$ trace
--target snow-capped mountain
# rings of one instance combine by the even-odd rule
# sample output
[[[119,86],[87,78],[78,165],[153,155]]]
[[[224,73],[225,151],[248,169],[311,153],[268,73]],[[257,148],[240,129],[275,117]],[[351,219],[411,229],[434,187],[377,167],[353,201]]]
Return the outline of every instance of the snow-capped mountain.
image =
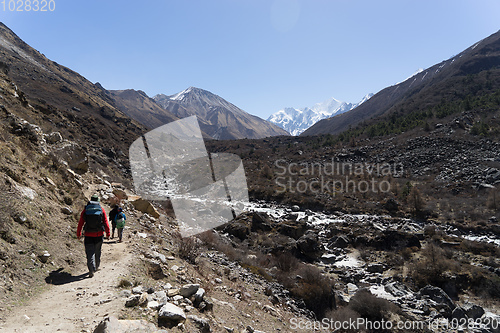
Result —
[[[194,87],[190,87],[176,94],[168,96],[163,94],[155,95],[154,99],[158,105],[180,118],[196,115],[200,124],[201,129],[212,138],[217,139],[239,139],[248,138],[252,139],[283,135],[288,135],[288,133],[280,127],[256,116],[249,114],[243,110],[219,96],[208,91]]]
[[[334,98],[331,98],[321,103],[318,103],[311,107],[307,107],[299,109],[295,108],[285,108],[271,115],[267,120],[279,126],[287,131],[292,135],[297,136],[311,126],[320,120],[338,115],[351,110],[358,106],[370,98],[374,94],[370,93],[363,97],[361,101],[355,104],[339,101]]]

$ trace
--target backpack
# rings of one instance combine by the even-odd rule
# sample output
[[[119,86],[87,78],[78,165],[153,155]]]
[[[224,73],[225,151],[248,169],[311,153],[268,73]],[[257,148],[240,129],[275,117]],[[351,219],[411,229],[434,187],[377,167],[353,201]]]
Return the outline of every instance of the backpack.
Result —
[[[90,201],[85,208],[84,218],[85,224],[84,228],[85,232],[98,232],[104,230],[104,226],[102,222],[102,213],[103,215],[102,209],[99,203]]]
[[[125,224],[125,216],[123,212],[121,212],[117,214],[116,219],[116,227],[120,229],[120,228],[124,228]]]

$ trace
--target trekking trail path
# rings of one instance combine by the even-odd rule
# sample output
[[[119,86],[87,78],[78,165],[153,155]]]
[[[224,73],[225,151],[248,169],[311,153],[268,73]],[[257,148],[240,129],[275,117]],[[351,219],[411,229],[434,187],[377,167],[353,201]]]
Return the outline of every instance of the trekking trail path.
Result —
[[[54,275],[54,280],[48,286],[48,290],[31,300],[27,304],[14,309],[4,322],[0,322],[0,332],[46,333],[63,332],[71,333],[80,332],[92,332],[100,321],[107,315],[114,315],[118,317],[120,309],[124,306],[123,299],[118,296],[119,290],[117,286],[121,278],[127,275],[133,258],[132,254],[127,249],[128,237],[124,236],[124,242],[118,244],[115,231],[115,239],[105,240],[102,247],[101,266],[92,279],[88,277],[83,241],[81,237],[81,251],[77,260],[81,260],[81,265],[70,274],[64,271]],[[101,204],[107,213],[111,210],[105,204]]]

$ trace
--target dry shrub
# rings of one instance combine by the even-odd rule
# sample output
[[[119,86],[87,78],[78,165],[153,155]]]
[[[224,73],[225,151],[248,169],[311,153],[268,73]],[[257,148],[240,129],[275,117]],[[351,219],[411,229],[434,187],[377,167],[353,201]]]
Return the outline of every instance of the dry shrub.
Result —
[[[240,263],[241,267],[245,268],[251,272],[253,274],[261,276],[263,278],[268,281],[272,281],[273,279],[271,275],[263,268],[259,266],[246,263]]]
[[[456,263],[446,258],[444,250],[431,242],[422,252],[422,256],[421,260],[414,264],[411,268],[411,275],[413,280],[417,287],[421,288],[428,284],[437,286],[441,286],[445,281],[446,279],[443,274],[444,272],[453,268]]]
[[[461,241],[460,249],[464,251],[470,252],[477,255],[482,255],[488,257],[492,256],[493,257],[500,257],[500,248],[493,244],[482,242],[466,240]]]
[[[335,302],[333,286],[333,281],[323,275],[317,267],[303,264],[295,271],[297,280],[294,285],[290,290],[292,295],[303,300],[308,309],[314,312],[317,318],[323,318],[327,310],[328,311],[335,307]]]
[[[412,258],[412,249],[408,248],[405,248],[401,250],[400,253],[404,261],[407,262],[411,260]]]
[[[292,271],[297,269],[300,263],[298,259],[290,253],[283,252],[275,256],[274,260],[276,266],[281,272],[288,273]]]
[[[122,278],[119,282],[118,284],[118,288],[127,288],[132,286],[134,284],[127,279],[126,278]]]
[[[350,299],[348,307],[352,310],[356,312],[362,318],[364,318],[370,321],[376,321],[380,322],[383,320],[387,321],[390,317],[390,313],[395,313],[399,311],[399,308],[393,303],[389,301],[375,296],[369,291],[365,289],[361,289]]]
[[[178,243],[178,255],[180,258],[185,260],[193,264],[195,263],[195,259],[198,257],[200,249],[199,245],[194,237],[184,237],[186,238],[181,238]]]
[[[331,319],[331,322],[339,323],[350,322],[356,322],[358,318],[361,318],[359,314],[355,311],[348,307],[343,307],[337,309],[328,311],[324,317]],[[350,333],[367,332],[363,329],[360,327],[356,327],[359,329],[349,329],[349,327],[341,328],[335,331],[339,333]]]
[[[198,234],[197,237],[205,247],[225,254],[230,260],[235,261],[240,261],[244,257],[244,253],[240,250],[235,249],[232,245],[225,240],[216,232],[211,230]]]

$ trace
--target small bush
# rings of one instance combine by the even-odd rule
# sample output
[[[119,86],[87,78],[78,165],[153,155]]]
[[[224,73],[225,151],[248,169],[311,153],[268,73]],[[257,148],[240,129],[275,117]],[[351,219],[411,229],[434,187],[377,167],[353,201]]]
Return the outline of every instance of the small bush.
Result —
[[[122,278],[119,282],[118,284],[118,288],[127,288],[132,286],[133,284],[128,279]]]
[[[361,289],[350,299],[348,307],[360,315],[360,317],[364,318],[370,321],[377,321],[388,320],[391,313],[396,313],[400,309],[394,304],[387,300],[379,298],[375,296],[369,291],[365,289]]]
[[[421,253],[422,257],[420,260],[410,267],[410,274],[416,287],[421,288],[427,285],[432,285],[443,288],[448,284],[449,280],[445,272],[458,273],[461,271],[458,262],[455,261],[448,258],[446,252],[438,246],[430,242]],[[448,254],[449,258],[452,254]]]
[[[297,281],[294,286],[290,290],[293,296],[300,298],[303,300],[308,309],[314,312],[317,318],[323,318],[326,312],[327,311],[335,307],[335,302],[333,286],[333,282],[328,278],[322,275],[320,271],[317,267],[309,265],[303,265],[296,271]]]
[[[337,309],[328,311],[324,317],[331,319],[331,322],[337,322],[341,323],[348,322],[356,322],[358,318],[361,318],[359,314],[355,311],[348,307],[344,307]],[[364,330],[360,327],[356,327],[361,330],[355,329],[351,329],[347,328],[341,328],[334,332],[343,333],[350,333],[367,332]]]
[[[197,244],[196,238],[190,237],[185,237],[187,238],[182,238],[179,240],[178,247],[178,255],[180,258],[185,260],[193,264],[195,263],[195,259],[198,257],[200,249],[199,248],[199,244]]]
[[[300,263],[298,259],[290,253],[281,253],[276,256],[275,257],[276,267],[281,271],[287,273],[292,271],[298,268],[299,264]]]

